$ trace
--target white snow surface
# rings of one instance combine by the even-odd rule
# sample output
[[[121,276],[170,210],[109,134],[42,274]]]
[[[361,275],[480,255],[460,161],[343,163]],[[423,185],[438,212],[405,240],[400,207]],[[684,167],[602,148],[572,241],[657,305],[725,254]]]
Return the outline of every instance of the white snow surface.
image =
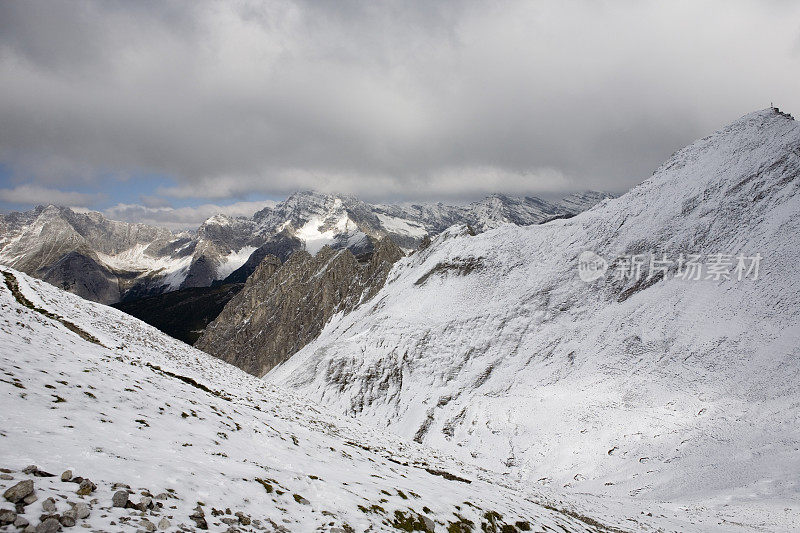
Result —
[[[233,272],[242,266],[247,261],[250,256],[258,247],[253,246],[246,246],[236,251],[233,251],[227,255],[222,257],[219,265],[216,270],[216,279],[224,279]]]
[[[264,377],[268,382],[290,387],[329,408],[498,472],[527,485],[567,492],[580,500],[591,494],[605,502],[660,506],[685,515],[701,530],[790,531],[800,523],[800,279],[800,125],[787,116],[768,109],[751,114],[676,153],[646,181],[619,199],[608,200],[573,218],[530,227],[504,226],[473,237],[463,228],[453,228],[436,238],[430,247],[398,262],[376,298],[348,315],[334,317],[316,340]],[[617,256],[652,253],[677,258],[679,253],[763,255],[758,280],[677,280],[674,270],[653,284],[613,279]],[[589,249],[611,262],[607,277],[587,284],[578,277],[577,257]]]
[[[35,526],[47,496],[56,499],[59,513],[68,509],[68,501],[90,503],[93,512],[81,525],[101,531],[145,529],[140,512],[110,507],[114,482],[130,484],[134,503],[143,489],[154,495],[170,490],[174,491],[159,513],[146,515],[152,524],[168,516],[171,531],[195,524],[187,518],[200,501],[211,532],[229,529],[212,509],[239,511],[254,519],[251,525],[236,525],[241,530],[294,531],[352,531],[397,531],[392,522],[410,516],[440,531],[464,518],[479,527],[492,525],[487,513],[498,512],[506,525],[526,520],[534,530],[599,531],[590,523],[574,516],[581,507],[536,495],[493,473],[457,462],[427,448],[330,414],[308,402],[175,340],[117,310],[81,299],[4,266],[1,270],[18,281],[20,291],[33,305],[72,322],[101,343],[89,342],[58,321],[20,303],[0,280],[0,395],[3,407],[0,428],[0,464],[12,471],[12,480],[0,479],[0,492],[29,476],[20,470],[31,463],[57,477],[34,477],[38,500],[26,508],[24,516]],[[638,530],[653,531],[666,524],[674,532],[691,525],[678,518],[644,517],[639,510],[628,509],[636,522],[615,519]],[[58,474],[67,469],[94,482],[98,489],[87,498],[75,495],[77,485],[59,481]],[[447,479],[442,471],[462,479]]]
[[[379,213],[375,216],[377,216],[380,221],[382,227],[388,232],[415,237],[423,237],[429,233],[422,224],[414,221]]]
[[[311,217],[309,221],[301,227],[295,232],[295,236],[304,242],[306,250],[313,256],[326,245],[332,245],[339,239],[345,236],[349,239],[354,237],[359,238],[364,235],[358,229],[356,224],[350,220],[346,214],[342,214],[331,224],[329,219],[317,216]]]

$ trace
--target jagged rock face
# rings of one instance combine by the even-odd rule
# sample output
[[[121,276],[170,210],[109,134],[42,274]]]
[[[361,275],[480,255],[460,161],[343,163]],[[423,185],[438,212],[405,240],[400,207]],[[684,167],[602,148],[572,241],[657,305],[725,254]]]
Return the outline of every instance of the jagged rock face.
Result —
[[[348,312],[369,299],[382,287],[392,266],[403,254],[399,247],[386,237],[378,242],[370,257],[361,262],[348,249],[338,250],[325,246],[314,256],[304,251],[295,252],[282,266],[277,257],[267,256],[249,278],[243,290],[233,298],[213,323],[209,325],[195,346],[255,375],[261,375],[286,359],[316,337],[330,317],[339,312]]]

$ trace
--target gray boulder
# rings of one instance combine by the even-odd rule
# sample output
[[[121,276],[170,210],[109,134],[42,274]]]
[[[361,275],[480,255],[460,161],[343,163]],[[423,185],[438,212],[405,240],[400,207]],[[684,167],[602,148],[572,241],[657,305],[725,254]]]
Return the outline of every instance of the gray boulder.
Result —
[[[114,507],[125,507],[128,502],[129,495],[126,490],[120,490],[115,492],[112,498],[112,502]]]
[[[12,503],[18,503],[34,492],[34,484],[33,480],[24,480],[9,488],[5,491],[3,495],[6,500]]]
[[[48,518],[41,522],[36,528],[36,533],[55,533],[61,530],[61,524],[58,519],[52,518]]]
[[[82,502],[78,502],[80,503],[75,504],[74,508],[77,518],[82,519],[87,518],[90,514],[90,510],[87,504]]]
[[[4,526],[7,525],[12,524],[16,521],[17,517],[17,513],[11,510],[5,509],[0,509],[0,526]]]

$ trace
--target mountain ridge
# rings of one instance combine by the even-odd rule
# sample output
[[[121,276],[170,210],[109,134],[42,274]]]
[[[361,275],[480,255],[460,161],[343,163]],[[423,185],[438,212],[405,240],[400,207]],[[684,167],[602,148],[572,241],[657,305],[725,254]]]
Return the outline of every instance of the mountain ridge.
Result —
[[[537,223],[549,216],[569,213],[586,206],[572,203],[566,207],[546,202],[543,212],[515,214],[513,206],[481,215],[462,207],[416,206],[417,211],[368,204],[350,196],[300,191],[274,206],[264,208],[250,217],[234,217],[218,214],[208,218],[193,232],[173,232],[161,227],[110,220],[98,212],[78,212],[66,207],[39,206],[29,211],[0,215],[0,264],[14,267],[92,300],[108,303],[154,295],[182,288],[208,287],[238,272],[229,282],[243,282],[267,252],[283,255],[301,247],[315,253],[326,244],[335,248],[349,248],[356,254],[369,251],[371,240],[389,235],[407,250],[416,247],[425,236],[445,229],[434,218],[473,221],[480,229],[505,222]],[[419,222],[409,218],[423,212],[428,222]],[[611,195],[604,193],[591,193],[599,200]],[[520,210],[528,200],[516,202]],[[385,213],[394,208],[395,217]]]

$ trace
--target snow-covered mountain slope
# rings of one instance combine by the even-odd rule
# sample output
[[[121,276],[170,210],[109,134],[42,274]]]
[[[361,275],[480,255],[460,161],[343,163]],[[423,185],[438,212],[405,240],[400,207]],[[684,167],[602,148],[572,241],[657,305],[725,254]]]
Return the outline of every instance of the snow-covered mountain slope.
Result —
[[[677,152],[646,181],[620,198],[607,201],[575,217],[529,227],[505,226],[473,237],[456,227],[441,235],[429,247],[397,262],[384,287],[367,306],[331,320],[318,338],[266,376],[267,381],[288,386],[334,410],[512,476],[528,484],[645,502],[662,501],[681,508],[702,508],[732,529],[732,521],[761,530],[787,531],[800,523],[800,278],[800,124],[772,109],[751,114]],[[579,277],[578,258],[589,250],[609,263],[602,277],[602,261],[589,254],[584,277],[601,276],[588,283]],[[673,263],[650,278],[650,255]],[[694,280],[689,261],[705,265],[700,280]],[[757,280],[751,268],[758,254],[762,257]],[[640,259],[642,277],[632,276]],[[745,270],[736,271],[740,253]],[[634,254],[633,268],[624,261]]]
[[[90,516],[77,521],[96,531],[152,530],[160,523],[169,531],[203,529],[202,525],[213,531],[493,531],[607,531],[598,521],[580,516],[580,510],[544,500],[488,472],[466,466],[423,447],[366,428],[353,421],[332,416],[290,392],[271,386],[113,309],[81,299],[21,273],[3,267],[0,283],[0,396],[3,408],[0,423],[0,494],[27,478],[34,481],[37,500],[26,505],[0,501],[0,518],[15,520],[19,517],[35,526],[42,515],[66,517],[71,503],[86,503]],[[649,531],[666,524],[675,532],[687,524],[679,520],[639,515],[640,510],[629,509],[634,521],[613,518],[630,529]],[[77,495],[78,483],[60,481],[59,474],[67,469],[97,486],[88,496]],[[130,489],[129,499],[141,508],[112,507],[115,491]],[[21,472],[29,463],[38,466],[38,474]],[[51,496],[55,501],[55,511],[46,507]],[[54,473],[56,477],[42,477],[42,472]]]

